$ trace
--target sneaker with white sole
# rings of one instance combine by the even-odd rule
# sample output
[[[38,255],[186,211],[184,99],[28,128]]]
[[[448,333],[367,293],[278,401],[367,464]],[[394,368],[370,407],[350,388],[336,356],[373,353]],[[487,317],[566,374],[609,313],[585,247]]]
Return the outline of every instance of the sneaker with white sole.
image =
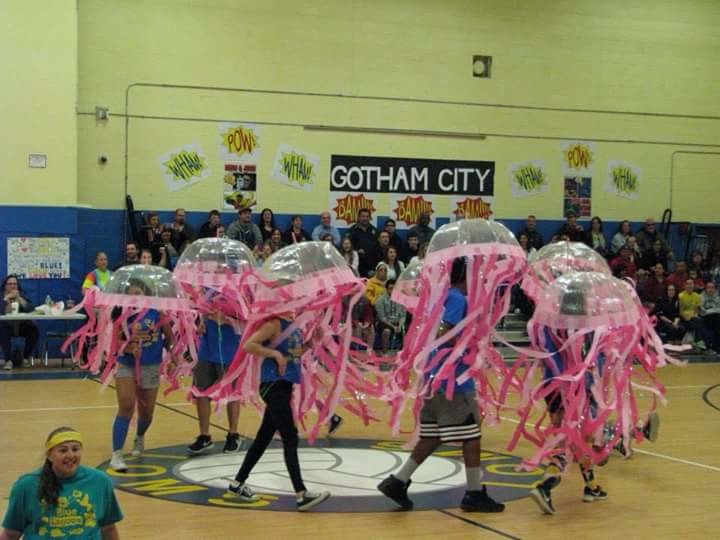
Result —
[[[584,492],[582,500],[584,502],[593,502],[601,500],[606,500],[608,497],[607,493],[603,491],[599,485],[592,489],[586,486],[584,489]]]
[[[233,480],[229,485],[227,489],[228,492],[238,497],[241,501],[246,502],[255,502],[260,500],[260,496],[254,493],[252,489],[244,483],[240,483]]]
[[[196,439],[192,444],[188,446],[188,452],[193,455],[197,455],[202,454],[208,451],[214,447],[214,443],[209,435],[199,435]]]
[[[556,512],[552,503],[551,493],[549,489],[542,484],[540,484],[529,492],[530,497],[537,505],[544,514],[551,515]]]
[[[302,496],[296,500],[297,506],[297,510],[301,512],[307,511],[315,507],[324,502],[331,496],[330,492],[323,492],[315,493],[306,491]]]
[[[123,456],[122,450],[117,450],[112,452],[110,463],[110,468],[118,472],[127,472],[128,468]]]
[[[226,440],[223,449],[223,453],[228,454],[241,452],[242,448],[242,442],[238,433],[227,433]]]
[[[134,440],[134,444],[130,454],[134,457],[140,457],[144,451],[144,436],[136,436]]]
[[[13,364],[12,360],[6,360],[3,367],[4,367],[4,370],[9,371],[11,371],[13,368]]]

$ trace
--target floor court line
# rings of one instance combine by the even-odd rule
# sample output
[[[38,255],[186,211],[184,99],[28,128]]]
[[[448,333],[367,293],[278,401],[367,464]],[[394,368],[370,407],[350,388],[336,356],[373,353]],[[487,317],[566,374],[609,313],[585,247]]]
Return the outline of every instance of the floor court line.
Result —
[[[63,407],[54,407],[32,408],[8,409],[0,409],[0,413],[10,413],[33,412],[43,412],[64,411],[83,410],[106,409],[117,409],[117,404],[112,405],[79,406]],[[194,404],[189,402],[167,403],[158,402],[158,405],[162,404],[162,405],[179,407],[184,406],[194,406]]]
[[[720,467],[705,464],[684,459],[657,453],[633,447],[633,452],[647,455],[679,463],[701,468],[718,472],[720,472]],[[503,420],[518,424],[521,423],[517,420],[512,418],[500,417]]]

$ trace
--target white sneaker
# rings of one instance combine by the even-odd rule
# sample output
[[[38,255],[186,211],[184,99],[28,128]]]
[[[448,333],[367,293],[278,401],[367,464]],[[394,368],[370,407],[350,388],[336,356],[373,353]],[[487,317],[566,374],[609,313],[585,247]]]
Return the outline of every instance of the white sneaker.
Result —
[[[118,472],[127,472],[128,468],[123,457],[122,450],[113,451],[110,463],[110,468]]]
[[[7,360],[4,364],[4,370],[9,371],[13,369],[13,364],[11,360]]]
[[[144,436],[136,436],[134,442],[133,448],[130,454],[134,457],[140,457],[144,451]]]

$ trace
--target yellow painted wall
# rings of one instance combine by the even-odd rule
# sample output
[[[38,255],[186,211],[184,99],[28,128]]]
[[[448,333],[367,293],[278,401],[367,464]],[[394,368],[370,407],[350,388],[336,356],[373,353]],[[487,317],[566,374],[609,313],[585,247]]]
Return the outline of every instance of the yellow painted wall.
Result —
[[[0,122],[3,142],[0,146],[0,162],[4,165],[0,182],[0,203],[17,204],[72,205],[77,204],[77,123],[75,106],[77,97],[77,16],[75,0],[0,0],[0,14],[2,18],[0,40]],[[47,154],[48,166],[44,169],[32,169],[27,166],[29,153]]]
[[[80,98],[78,122],[79,201],[106,209],[123,205],[124,106],[127,85],[140,82],[417,98],[534,106],[720,116],[716,51],[720,48],[720,3],[709,0],[639,2],[580,0],[575,1],[435,0],[358,1],[344,0],[254,2],[233,0],[79,0]],[[222,176],[216,119],[488,133],[487,140],[316,132],[297,127],[263,126],[258,204],[283,212],[315,213],[327,208],[330,155],[335,153],[406,157],[491,160],[496,162],[495,210],[498,217],[520,217],[532,212],[543,218],[560,218],[562,208],[561,139],[596,139],[592,212],[608,219],[658,217],[670,201],[670,160],[673,150],[697,148],[683,143],[719,144],[719,120],[612,114],[599,114],[350,99],[138,87],[130,90],[129,111],[132,115],[204,119],[208,121],[129,119],[128,188],[139,208],[170,209],[179,206],[205,211],[219,206]],[[170,193],[163,183],[158,156],[189,142],[203,146],[214,176],[185,190]],[[277,144],[287,143],[320,156],[321,182],[308,194],[281,185],[269,179]],[[544,159],[551,183],[548,192],[528,199],[511,198],[508,169],[512,162]],[[609,160],[628,161],[643,170],[640,199],[627,201],[603,190]],[[472,54],[493,54],[493,78],[485,80],[471,77]],[[109,106],[112,116],[108,123],[98,123],[91,114],[96,105]],[[702,216],[710,214],[715,201],[698,201]],[[718,180],[716,168],[694,178]],[[96,160],[102,153],[111,159],[102,167]],[[604,140],[654,142],[639,144]]]

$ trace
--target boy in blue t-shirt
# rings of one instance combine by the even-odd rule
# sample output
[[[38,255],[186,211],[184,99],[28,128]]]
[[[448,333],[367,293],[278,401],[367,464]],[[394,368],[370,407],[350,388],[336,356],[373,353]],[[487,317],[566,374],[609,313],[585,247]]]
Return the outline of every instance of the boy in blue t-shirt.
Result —
[[[451,400],[445,394],[445,385],[441,386],[435,395],[425,400],[420,416],[420,440],[413,450],[412,454],[398,472],[389,476],[378,485],[378,489],[402,508],[410,509],[414,506],[407,494],[411,475],[441,444],[449,442],[461,442],[467,478],[467,490],[460,505],[464,511],[485,512],[503,512],[504,505],[495,501],[488,495],[486,486],[482,482],[483,473],[480,462],[481,444],[481,419],[476,401],[474,380],[470,379],[456,386]],[[451,275],[451,286],[444,304],[444,310],[439,335],[446,333],[464,319],[467,313],[466,286],[466,263],[464,258],[457,258],[453,263]],[[466,364],[458,362],[455,372],[456,379],[468,369]],[[443,362],[430,373],[430,378],[435,377]]]
[[[221,380],[232,361],[240,341],[241,336],[236,329],[223,314],[219,313],[213,316],[204,318],[199,327],[200,341],[198,352],[198,361],[194,370],[194,386],[203,391]],[[195,455],[202,454],[214,447],[210,432],[211,403],[209,397],[197,397],[196,402],[199,422],[200,432],[194,443],[188,446],[188,453]],[[238,453],[242,448],[238,427],[240,407],[239,401],[232,401],[227,404],[228,431],[222,453]]]

